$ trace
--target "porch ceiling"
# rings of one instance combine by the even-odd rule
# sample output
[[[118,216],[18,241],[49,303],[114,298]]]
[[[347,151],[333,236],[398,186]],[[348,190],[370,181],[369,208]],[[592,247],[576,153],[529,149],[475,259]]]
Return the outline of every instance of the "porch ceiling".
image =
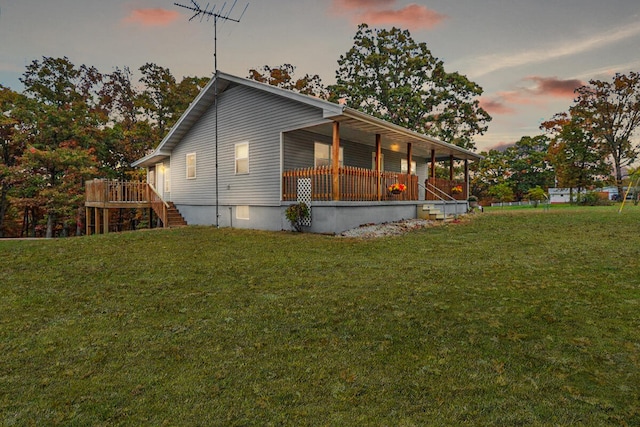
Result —
[[[345,115],[331,118],[340,123],[340,138],[358,143],[375,147],[375,135],[380,133],[382,149],[398,152],[407,153],[407,143],[412,143],[412,151],[414,156],[431,158],[431,150],[435,150],[436,160],[440,161],[449,159],[452,154],[455,160],[478,160],[483,158],[475,153],[461,148],[394,125],[389,126],[387,122],[377,123],[369,120],[365,121],[358,118]],[[306,129],[312,132],[331,137],[333,133],[332,123],[328,123],[314,126]]]

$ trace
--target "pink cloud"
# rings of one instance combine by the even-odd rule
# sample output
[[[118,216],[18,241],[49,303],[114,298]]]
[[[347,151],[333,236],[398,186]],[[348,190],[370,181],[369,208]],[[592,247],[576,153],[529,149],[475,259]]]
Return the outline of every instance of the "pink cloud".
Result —
[[[178,12],[159,8],[155,8],[153,9],[134,9],[124,20],[125,23],[139,24],[146,26],[165,26],[173,22],[180,16]]]
[[[373,8],[386,7],[390,6],[396,3],[396,0],[333,0],[333,7],[338,10],[369,9]]]
[[[501,100],[505,102],[510,104],[523,105],[541,105],[542,103],[540,100],[533,97],[531,91],[526,89],[511,91],[506,91],[498,92],[497,94]]]
[[[436,26],[449,17],[420,5],[412,4],[398,10],[371,10],[363,13],[356,17],[358,21],[374,25],[397,24],[406,26],[410,28],[421,29],[430,29]]]
[[[412,4],[399,9],[395,8],[396,0],[333,0],[331,9],[334,15],[340,16],[345,15],[350,15],[350,20],[356,24],[365,23],[371,25],[395,25],[402,26],[414,29],[430,29],[448,19],[447,15],[441,14],[422,5]]]
[[[516,113],[514,106],[523,105],[530,105],[544,107],[549,97],[558,98],[573,98],[575,89],[585,84],[585,83],[577,79],[570,79],[564,80],[553,77],[530,76],[523,80],[536,83],[534,87],[521,87],[514,90],[498,92],[490,98],[484,97],[480,99],[480,106],[491,114],[498,115],[507,115]]]
[[[485,98],[480,98],[479,105],[486,111],[491,115],[500,114],[506,115],[507,114],[515,114],[516,110],[511,107],[507,106],[501,99],[495,98],[491,99]]]
[[[579,87],[585,85],[585,82],[575,79],[562,80],[555,77],[548,77],[532,76],[525,79],[533,82],[537,85],[533,90],[534,93],[538,95],[548,95],[560,98],[574,98],[574,90]]]

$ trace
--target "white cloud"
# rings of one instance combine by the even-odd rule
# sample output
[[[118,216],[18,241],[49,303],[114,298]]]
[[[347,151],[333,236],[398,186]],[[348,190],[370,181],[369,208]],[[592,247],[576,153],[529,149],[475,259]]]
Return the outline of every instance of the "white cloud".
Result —
[[[640,25],[637,21],[633,23],[610,31],[592,35],[589,39],[571,40],[543,48],[530,50],[516,53],[512,52],[488,55],[464,60],[471,64],[464,67],[455,67],[473,70],[468,74],[472,77],[482,76],[503,69],[539,63],[566,56],[574,55],[610,45],[640,35]]]
[[[605,76],[613,76],[616,72],[622,73],[626,73],[630,71],[635,71],[640,69],[640,60],[636,60],[631,62],[619,64],[615,64],[604,67],[599,68],[586,71],[578,75],[571,77],[574,78],[583,80],[596,79],[601,79]]]

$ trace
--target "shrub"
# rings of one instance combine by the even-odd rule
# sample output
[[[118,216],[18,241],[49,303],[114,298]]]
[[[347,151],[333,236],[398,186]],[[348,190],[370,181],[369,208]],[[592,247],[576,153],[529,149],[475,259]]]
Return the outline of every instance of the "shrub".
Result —
[[[302,224],[304,220],[310,217],[310,212],[309,208],[305,202],[301,202],[296,204],[290,205],[287,209],[285,214],[287,219],[291,224],[294,229],[299,232],[302,232]]]
[[[591,191],[584,194],[579,194],[578,197],[577,204],[585,206],[607,206],[612,204],[608,197],[602,195],[601,193]]]

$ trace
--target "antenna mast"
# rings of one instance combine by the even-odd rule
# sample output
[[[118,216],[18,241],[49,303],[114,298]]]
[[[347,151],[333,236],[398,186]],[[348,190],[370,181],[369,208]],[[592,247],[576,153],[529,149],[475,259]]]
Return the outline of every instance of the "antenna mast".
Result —
[[[230,16],[236,6],[237,0],[235,0],[229,10],[225,12],[226,1],[219,10],[215,5],[210,8],[209,2],[204,9],[195,0],[191,0],[191,5],[186,5],[174,3],[174,5],[190,10],[195,14],[188,20],[191,21],[199,16],[201,21],[206,17],[207,21],[212,18],[214,23],[214,96],[215,122],[215,185],[216,199],[215,203],[216,207],[216,227],[219,227],[219,176],[218,172],[219,168],[218,161],[218,97],[217,78],[218,74],[217,57],[217,23],[219,19],[223,22],[230,21],[239,23],[250,4],[247,3],[243,11],[237,19]],[[230,217],[229,219],[230,225],[232,220],[230,211]]]
[[[215,5],[210,8],[210,4],[208,2],[206,7],[202,8],[195,0],[191,0],[191,5],[185,5],[177,3],[173,4],[177,6],[190,10],[195,14],[188,20],[191,21],[199,16],[201,21],[206,17],[207,21],[212,18],[214,23],[214,71],[217,72],[217,24],[218,20],[226,21],[230,21],[238,23],[240,22],[249,5],[247,2],[244,9],[238,18],[233,18],[230,16],[236,6],[237,0],[235,0],[229,10],[225,12],[226,2],[225,2],[220,9],[216,9]]]

